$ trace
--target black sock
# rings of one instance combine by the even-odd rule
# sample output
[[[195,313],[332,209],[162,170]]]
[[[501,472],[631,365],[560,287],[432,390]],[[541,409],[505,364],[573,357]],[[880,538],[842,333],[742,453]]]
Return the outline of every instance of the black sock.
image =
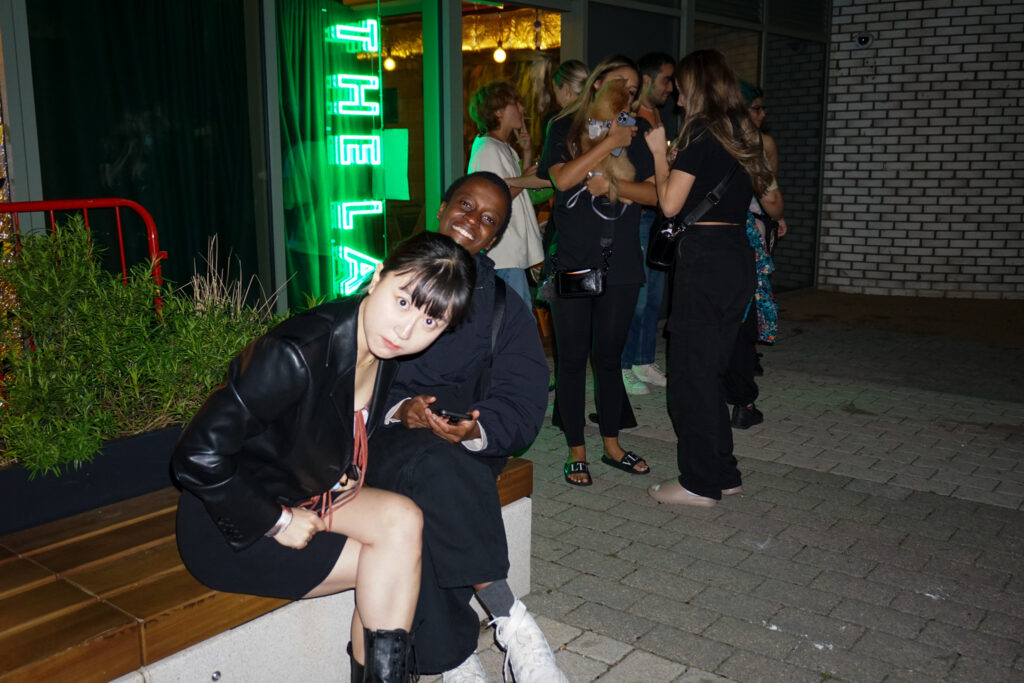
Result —
[[[477,592],[476,595],[490,613],[493,618],[506,617],[510,616],[511,610],[516,600],[516,597],[511,590],[506,580],[502,579],[494,582]]]

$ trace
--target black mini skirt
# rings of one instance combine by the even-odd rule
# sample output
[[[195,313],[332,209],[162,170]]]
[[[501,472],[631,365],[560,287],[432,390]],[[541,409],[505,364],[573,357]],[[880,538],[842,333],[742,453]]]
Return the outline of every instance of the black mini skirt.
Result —
[[[345,536],[329,532],[316,533],[306,547],[300,550],[286,547],[271,538],[261,538],[253,544],[239,551],[230,546],[199,499],[187,491],[183,491],[177,510],[177,545],[183,564],[198,581],[214,590],[294,600],[299,599],[321,584],[335,566],[347,540]]]

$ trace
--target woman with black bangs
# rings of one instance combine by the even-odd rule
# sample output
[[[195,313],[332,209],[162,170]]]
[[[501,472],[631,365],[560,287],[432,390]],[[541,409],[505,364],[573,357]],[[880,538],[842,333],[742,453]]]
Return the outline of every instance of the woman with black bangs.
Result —
[[[404,683],[409,680],[410,632],[420,584],[422,516],[418,507],[404,496],[361,485],[367,469],[367,432],[381,421],[398,358],[427,348],[448,326],[459,324],[469,307],[476,270],[471,257],[449,237],[424,232],[395,248],[375,274],[365,294],[330,302],[290,318],[247,346],[230,364],[224,382],[215,389],[183,431],[171,460],[175,481],[183,488],[177,519],[178,548],[185,567],[202,583],[217,590],[288,599],[322,596],[356,588],[356,608],[352,621],[353,680]]]

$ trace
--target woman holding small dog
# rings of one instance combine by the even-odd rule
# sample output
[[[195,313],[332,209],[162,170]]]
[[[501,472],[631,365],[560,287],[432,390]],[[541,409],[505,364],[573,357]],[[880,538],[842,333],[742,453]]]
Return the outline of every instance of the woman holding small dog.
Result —
[[[746,216],[751,197],[756,195],[768,213],[777,219],[782,213],[782,199],[763,149],[761,135],[749,116],[736,76],[722,54],[713,50],[698,50],[680,61],[675,73],[681,106],[686,110],[671,169],[665,153],[665,130],[657,126],[646,138],[655,157],[656,181],[661,208],[666,216],[689,215],[723,182],[726,188],[718,192],[720,199],[677,239],[669,329],[669,410],[676,433],[679,476],[651,487],[648,493],[661,503],[713,507],[722,496],[741,492],[741,475],[734,455],[729,413],[725,398],[724,378],[733,344],[755,287],[754,256],[746,234]]]
[[[578,486],[591,485],[584,435],[585,387],[588,355],[592,354],[595,368],[598,416],[603,445],[602,463],[637,475],[650,472],[643,459],[619,445],[618,429],[636,424],[622,380],[620,358],[640,287],[644,280],[642,257],[637,230],[641,205],[656,205],[653,158],[632,118],[640,77],[636,64],[626,57],[614,56],[597,65],[587,80],[581,95],[551,122],[537,176],[551,181],[555,189],[553,216],[559,229],[551,260],[554,272],[569,276],[593,270],[604,272],[602,293],[594,296],[568,296],[568,291],[550,296],[558,356],[556,406],[570,453],[563,472],[567,483]],[[644,133],[649,126],[641,120],[639,130]]]

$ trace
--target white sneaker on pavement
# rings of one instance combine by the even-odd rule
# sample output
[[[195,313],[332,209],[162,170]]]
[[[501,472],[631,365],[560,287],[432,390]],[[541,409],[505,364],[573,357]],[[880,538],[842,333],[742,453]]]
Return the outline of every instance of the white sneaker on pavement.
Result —
[[[645,383],[660,387],[667,387],[667,381],[666,375],[663,370],[654,363],[642,365],[633,365],[632,370],[633,374],[640,380]]]
[[[443,683],[489,683],[478,656],[475,651],[461,664],[457,667],[442,674],[442,679]]]
[[[552,651],[543,633],[522,602],[516,599],[509,616],[496,618],[491,622],[495,627],[497,644],[506,651],[503,674],[507,682],[510,667],[515,683],[568,683],[568,680],[556,665]]]
[[[630,395],[645,395],[650,393],[650,390],[644,382],[639,378],[630,369],[622,369],[622,376],[626,393]]]

